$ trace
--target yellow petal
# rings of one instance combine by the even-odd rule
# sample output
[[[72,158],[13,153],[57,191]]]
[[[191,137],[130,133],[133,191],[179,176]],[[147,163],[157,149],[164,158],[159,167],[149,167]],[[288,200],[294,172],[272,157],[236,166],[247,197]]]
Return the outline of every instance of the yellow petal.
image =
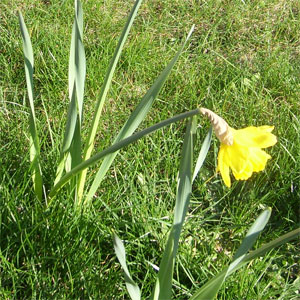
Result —
[[[258,148],[251,148],[250,151],[250,156],[249,158],[253,166],[253,170],[254,172],[258,172],[264,170],[267,162],[271,157],[271,156],[264,151]]]
[[[244,171],[244,170],[247,166],[247,163],[249,155],[249,148],[245,147],[239,145],[234,142],[235,143],[231,146],[226,146],[224,153],[224,158],[229,166],[233,171],[234,172],[238,174]]]
[[[268,132],[272,132],[274,128],[274,126],[264,125],[262,126],[256,127],[262,131]]]
[[[238,144],[242,145],[246,147],[251,147],[264,148],[272,146],[277,142],[277,140],[276,136],[271,133],[274,127],[272,126],[263,126],[257,127],[251,126],[246,128],[237,130],[233,130],[234,138],[234,142]]]
[[[220,172],[223,180],[226,186],[229,187],[231,186],[231,182],[229,172],[229,166],[227,162],[225,160],[225,153],[227,145],[221,144],[221,145],[218,156],[218,166],[217,168]]]

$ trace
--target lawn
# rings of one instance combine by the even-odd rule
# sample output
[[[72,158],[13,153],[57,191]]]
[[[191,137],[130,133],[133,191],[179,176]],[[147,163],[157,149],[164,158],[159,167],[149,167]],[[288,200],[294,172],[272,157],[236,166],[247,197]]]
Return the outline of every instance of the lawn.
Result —
[[[195,29],[146,118],[138,129],[140,130],[180,113],[200,107],[210,108],[224,118],[232,128],[241,128],[249,126],[274,125],[278,143],[266,151],[272,156],[264,171],[255,174],[247,181],[233,181],[232,187],[227,188],[216,170],[219,141],[214,136],[205,162],[194,184],[189,207],[181,235],[174,272],[173,299],[188,299],[200,287],[230,263],[248,229],[263,209],[271,206],[272,214],[268,224],[254,245],[253,249],[299,227],[300,199],[300,2],[296,0],[243,0],[222,1],[216,0],[149,0],[142,3],[117,66],[102,114],[96,137],[94,154],[110,145],[128,117],[160,73],[177,52],[194,23]],[[25,77],[21,34],[18,19],[18,9],[22,12],[33,45],[34,57],[35,110],[41,146],[41,162],[45,188],[48,193],[53,183],[61,149],[68,111],[68,66],[72,27],[74,16],[74,2],[70,0],[1,0],[0,7],[0,288],[0,299],[129,299],[122,270],[114,251],[112,235],[116,233],[123,241],[126,249],[128,266],[133,278],[142,290],[142,299],[149,299],[157,273],[155,266],[159,266],[173,219],[177,181],[186,122],[178,122],[153,133],[120,151],[88,208],[84,211],[75,210],[73,193],[63,188],[47,209],[45,201],[35,196],[31,179],[29,147],[29,109]],[[83,39],[87,64],[82,137],[87,138],[95,106],[106,72],[123,28],[134,1],[117,0],[82,0],[84,14]],[[230,276],[220,290],[217,299],[298,299],[300,291],[299,240],[290,242],[269,252]],[[195,154],[199,151],[210,125],[206,118],[198,117],[197,141],[195,145]],[[99,164],[91,168],[86,182],[90,185]]]

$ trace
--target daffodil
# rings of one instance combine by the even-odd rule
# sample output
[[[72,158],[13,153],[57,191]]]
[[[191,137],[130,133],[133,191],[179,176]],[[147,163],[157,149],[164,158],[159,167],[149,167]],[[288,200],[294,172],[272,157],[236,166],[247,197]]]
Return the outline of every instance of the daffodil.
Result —
[[[210,120],[212,124],[217,137],[220,140],[221,144],[218,156],[218,165],[217,170],[220,171],[222,178],[226,186],[231,187],[230,170],[231,169],[234,176],[237,180],[246,180],[252,176],[253,172],[258,172],[264,170],[267,162],[272,157],[261,148],[266,148],[274,145],[278,141],[275,135],[271,133],[274,127],[272,126],[264,126],[256,127],[252,126],[241,129],[233,129],[220,117],[208,109],[202,108],[200,110],[202,114],[207,116]]]

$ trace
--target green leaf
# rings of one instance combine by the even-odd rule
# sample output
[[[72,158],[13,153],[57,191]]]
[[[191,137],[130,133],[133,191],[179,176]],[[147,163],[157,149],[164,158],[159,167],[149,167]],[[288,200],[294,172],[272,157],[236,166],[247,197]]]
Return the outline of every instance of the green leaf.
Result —
[[[193,141],[192,120],[189,120],[186,130],[181,158],[178,183],[177,187],[176,202],[175,207],[174,220],[172,228],[168,238],[167,245],[164,251],[154,290],[151,299],[156,300],[171,299],[171,294],[173,274],[174,265],[178,247],[179,239],[189,203],[192,187],[191,172],[193,157]]]
[[[83,13],[81,4],[79,0],[75,0],[75,18],[73,28],[69,62],[69,90],[73,86],[74,88],[73,82],[75,78],[77,106],[78,106],[78,111],[80,127],[81,128],[82,119],[83,103],[84,91],[84,87],[86,72],[86,61],[84,48],[83,43]],[[70,98],[73,93],[69,91]]]
[[[63,174],[64,170],[65,169],[70,172],[71,164],[69,168],[67,165],[67,159],[69,156],[69,150],[71,146],[76,126],[77,118],[76,97],[75,93],[75,89],[74,88],[72,96],[71,101],[68,108],[67,121],[65,130],[63,143],[62,148],[60,155],[60,159],[58,165],[56,173],[56,178],[54,182],[54,185],[60,180]]]
[[[191,35],[194,27],[192,27],[187,37],[177,53],[174,57],[160,74],[151,87],[144,96],[139,104],[136,108],[132,113],[122,128],[115,140],[114,143],[116,143],[125,138],[133,134],[133,133],[144,119],[151,108],[153,103],[170,73],[173,67],[178,59]],[[118,152],[109,155],[104,159],[88,193],[85,202],[89,202],[92,198],[116,156]]]
[[[75,14],[72,32],[69,61],[69,97],[70,101],[68,110],[66,126],[59,163],[56,174],[55,184],[59,181],[65,168],[67,172],[81,162],[81,128],[83,108],[84,87],[86,71],[86,61],[83,43],[83,13],[81,4],[79,0],[75,0]],[[71,155],[68,155],[69,151]]]
[[[251,227],[247,233],[246,236],[241,245],[238,249],[233,259],[233,261],[230,265],[226,270],[226,272],[222,273],[222,276],[218,276],[215,280],[210,281],[202,287],[200,289],[195,295],[190,298],[190,300],[205,300],[214,299],[223,283],[228,276],[237,268],[240,263],[242,263],[245,258],[248,251],[252,247],[259,235],[266,225],[270,217],[271,213],[271,209],[269,208],[264,210],[256,220]]]
[[[271,215],[271,208],[267,208],[262,212],[252,225],[248,231],[245,238],[242,242],[241,246],[238,249],[236,253],[233,258],[235,261],[239,259],[248,252],[251,247],[252,247],[259,235],[261,233],[268,222]]]
[[[243,258],[239,263],[238,265],[237,265],[228,272],[228,267],[223,270],[217,275],[208,282],[190,298],[190,300],[203,299],[205,298],[200,298],[203,289],[208,289],[212,286],[217,286],[219,281],[223,281],[223,277],[227,274],[227,276],[228,276],[234,272],[239,269],[252,260],[256,258],[260,257],[269,251],[292,240],[296,239],[300,237],[300,228],[298,228],[284,235],[283,235],[276,239],[251,252],[245,256]]]
[[[25,64],[25,71],[27,87],[28,96],[30,108],[29,122],[30,144],[30,156],[32,175],[33,184],[35,193],[40,200],[42,200],[43,186],[42,174],[41,170],[40,161],[40,147],[39,140],[36,127],[36,121],[34,104],[33,73],[34,64],[33,51],[31,41],[29,36],[28,31],[22,16],[21,12],[19,12],[19,21],[22,37],[23,45],[23,49]]]
[[[124,272],[126,286],[129,294],[130,294],[131,299],[136,300],[140,300],[141,296],[141,293],[139,288],[135,282],[133,280],[129,272],[126,262],[126,256],[125,249],[123,243],[120,238],[116,235],[114,235],[114,249],[118,259]]]
[[[212,135],[212,126],[206,136],[201,148],[196,164],[193,175],[193,177],[192,181],[193,183],[198,174],[203,164],[208,152],[210,146]]]
[[[104,82],[101,89],[99,99],[96,104],[95,111],[90,129],[87,140],[85,146],[83,156],[83,160],[89,159],[94,146],[94,142],[100,118],[105,100],[110,87],[113,75],[115,70],[123,48],[132,25],[138,10],[143,0],[137,0],[134,5],[129,16],[119,40],[118,44],[116,48],[105,77]],[[82,198],[85,181],[87,169],[80,174],[79,178],[78,187],[78,191],[79,199]]]
[[[64,175],[54,186],[51,190],[49,194],[49,199],[54,197],[59,190],[74,176],[83,170],[93,165],[103,158],[107,155],[119,150],[124,147],[153,132],[159,129],[169,125],[173,123],[184,119],[196,115],[200,114],[200,111],[197,107],[197,109],[180,114],[168,119],[154,125],[136,133],[121,141],[103,150],[87,160],[82,162],[69,172]]]

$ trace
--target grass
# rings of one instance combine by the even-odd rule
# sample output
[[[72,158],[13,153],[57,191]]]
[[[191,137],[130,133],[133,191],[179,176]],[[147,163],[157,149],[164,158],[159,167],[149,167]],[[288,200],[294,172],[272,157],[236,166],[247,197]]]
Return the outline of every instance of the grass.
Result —
[[[230,190],[225,188],[219,176],[215,176],[216,158],[219,144],[215,139],[201,173],[194,185],[190,207],[182,233],[173,289],[175,299],[185,299],[229,262],[250,225],[262,209],[269,206],[273,209],[271,218],[256,247],[288,231],[296,228],[299,222],[300,136],[299,94],[300,50],[299,2],[295,0],[236,1],[150,1],[142,4],[118,66],[103,114],[102,122],[95,147],[100,150],[111,143],[125,120],[165,65],[174,55],[192,24],[197,24],[190,44],[177,63],[142,128],[179,113],[200,106],[208,107],[221,115],[234,127],[239,128],[251,125],[274,125],[279,142],[268,152],[273,156],[265,171],[255,175],[246,182],[235,182]],[[116,232],[125,242],[129,270],[142,289],[144,297],[150,296],[156,273],[148,263],[159,264],[172,219],[180,154],[184,133],[184,124],[177,124],[153,134],[120,152],[109,173],[95,196],[92,208],[84,216],[74,213],[73,199],[63,192],[48,212],[33,194],[29,173],[28,124],[28,110],[21,42],[16,9],[21,9],[31,36],[35,57],[36,114],[42,142],[43,170],[46,181],[54,177],[68,107],[67,86],[67,67],[73,12],[73,1],[15,1],[2,0],[0,6],[1,25],[0,72],[0,265],[1,272],[0,299],[128,299],[122,272],[113,251],[112,232]],[[85,114],[83,135],[87,134],[93,110],[107,67],[132,4],[127,1],[83,1],[84,17],[84,39],[87,61],[87,76],[84,108]],[[219,294],[218,299],[296,299],[299,294],[299,244],[290,243],[277,249],[231,276]],[[209,126],[204,119],[199,134],[199,148]]]

